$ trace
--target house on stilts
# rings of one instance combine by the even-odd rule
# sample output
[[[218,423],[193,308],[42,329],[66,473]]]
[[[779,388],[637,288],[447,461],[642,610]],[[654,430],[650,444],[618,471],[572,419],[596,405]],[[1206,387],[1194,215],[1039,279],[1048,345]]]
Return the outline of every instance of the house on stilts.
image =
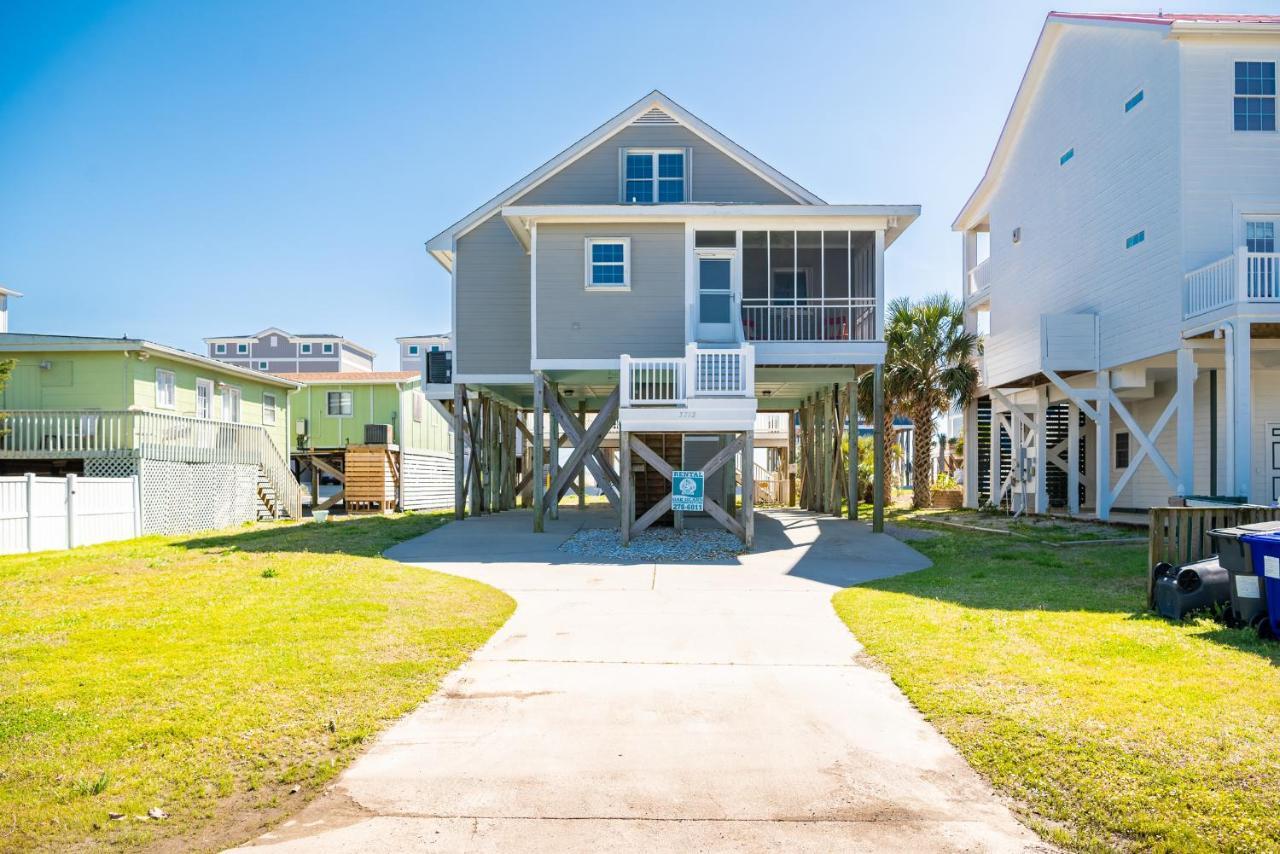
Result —
[[[750,545],[753,535],[755,425],[762,412],[785,415],[799,489],[792,499],[815,511],[840,514],[847,495],[856,493],[856,465],[845,466],[841,452],[859,374],[882,375],[885,251],[919,215],[919,206],[828,204],[655,90],[427,242],[427,250],[452,276],[454,351],[449,383],[428,382],[426,395],[448,403],[455,419],[455,509],[459,516],[513,508],[522,495],[533,508],[536,531],[586,469],[618,513],[624,542],[661,519],[682,525],[681,514],[671,512],[673,471],[700,471],[706,476],[705,512]],[[881,519],[884,496],[877,492],[876,523]]]

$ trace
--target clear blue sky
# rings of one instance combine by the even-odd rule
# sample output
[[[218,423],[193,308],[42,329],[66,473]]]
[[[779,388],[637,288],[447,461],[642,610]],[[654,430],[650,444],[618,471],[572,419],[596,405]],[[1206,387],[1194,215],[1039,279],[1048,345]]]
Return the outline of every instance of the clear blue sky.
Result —
[[[924,215],[890,251],[887,272],[890,296],[958,289],[959,239],[948,226],[981,175],[1049,6],[1031,2],[852,3],[650,2],[638,7],[600,3],[36,2],[0,2],[0,283],[28,295],[12,304],[13,331],[139,336],[195,350],[203,336],[280,328],[344,334],[379,351],[379,367],[394,367],[394,337],[443,330],[450,324],[448,278],[424,251],[423,241],[655,87],[830,202],[922,204]],[[1227,10],[1221,3],[1164,3],[1164,9]],[[1248,11],[1275,10],[1277,3],[1255,3]]]

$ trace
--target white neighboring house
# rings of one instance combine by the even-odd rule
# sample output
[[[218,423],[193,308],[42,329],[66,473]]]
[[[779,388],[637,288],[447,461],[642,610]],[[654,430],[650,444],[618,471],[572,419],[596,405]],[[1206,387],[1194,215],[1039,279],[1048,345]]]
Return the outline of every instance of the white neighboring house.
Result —
[[[437,334],[400,337],[396,339],[399,350],[400,370],[422,372],[424,368],[424,360],[429,352],[451,352],[452,348],[450,332]]]
[[[979,399],[966,414],[966,470],[966,504],[974,507],[996,496],[1044,513],[1055,503],[1107,517],[1112,508],[1149,508],[1178,495],[1236,495],[1267,504],[1280,496],[1280,153],[1275,121],[1277,64],[1280,60],[1280,16],[1050,13],[985,174],[952,226],[962,234],[967,325],[986,333]]]

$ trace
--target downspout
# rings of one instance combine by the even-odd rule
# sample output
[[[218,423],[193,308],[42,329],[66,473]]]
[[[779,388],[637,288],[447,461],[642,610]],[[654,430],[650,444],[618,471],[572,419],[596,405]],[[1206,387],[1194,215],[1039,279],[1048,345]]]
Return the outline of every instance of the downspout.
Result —
[[[1218,452],[1217,404],[1217,370],[1210,370],[1208,379],[1209,389],[1209,438],[1210,446],[1209,469],[1210,496],[1217,496]]]

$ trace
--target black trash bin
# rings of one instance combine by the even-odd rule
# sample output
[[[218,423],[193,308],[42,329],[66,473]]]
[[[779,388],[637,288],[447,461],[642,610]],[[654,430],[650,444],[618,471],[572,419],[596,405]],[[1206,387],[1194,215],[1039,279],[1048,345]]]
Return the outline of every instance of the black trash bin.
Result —
[[[1216,556],[1207,559],[1176,567],[1166,563],[1157,564],[1153,571],[1156,579],[1153,586],[1156,611],[1162,616],[1174,620],[1179,620],[1193,612],[1227,604],[1231,598],[1231,585],[1230,574],[1219,562]]]
[[[1280,531],[1280,521],[1268,521],[1209,531],[1220,562],[1230,575],[1230,592],[1232,616],[1237,625],[1252,626],[1267,618],[1267,606],[1264,589],[1254,569],[1250,544],[1243,539],[1243,535]]]

